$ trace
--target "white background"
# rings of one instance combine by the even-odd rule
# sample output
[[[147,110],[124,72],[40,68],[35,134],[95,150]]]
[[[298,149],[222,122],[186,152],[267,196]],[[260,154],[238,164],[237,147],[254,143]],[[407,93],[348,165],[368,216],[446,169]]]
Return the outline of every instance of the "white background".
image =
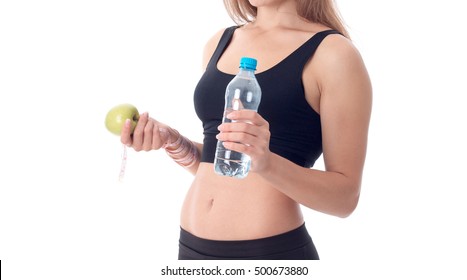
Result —
[[[201,73],[201,52],[206,40],[219,29],[232,25],[220,1],[123,1],[119,0],[43,1],[0,1],[0,256],[4,279],[157,279],[160,268],[177,258],[180,206],[193,177],[173,163],[160,151],[148,153],[129,151],[126,178],[118,183],[121,150],[119,139],[106,131],[103,122],[107,110],[116,104],[130,102],[198,142],[202,140],[201,125],[194,112],[192,100],[193,90]],[[352,217],[341,219],[304,209],[306,223],[320,253],[323,276],[314,279],[357,278],[375,275],[379,279],[438,277],[446,279],[465,279],[465,253],[467,249],[465,219],[466,158],[465,113],[467,46],[463,37],[467,24],[460,1],[358,1],[337,1],[355,43],[361,52],[371,76],[374,90],[374,103],[367,160],[360,204]]]

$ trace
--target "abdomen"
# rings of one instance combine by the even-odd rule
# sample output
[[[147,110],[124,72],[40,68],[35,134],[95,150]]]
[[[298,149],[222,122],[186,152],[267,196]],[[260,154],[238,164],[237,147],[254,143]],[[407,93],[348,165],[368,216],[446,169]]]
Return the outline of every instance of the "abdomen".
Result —
[[[202,238],[216,240],[244,240],[261,238],[280,234],[295,229],[303,223],[303,218],[298,204],[294,201],[277,190],[262,178],[252,172],[244,179],[236,179],[215,174],[211,163],[201,163],[196,176],[186,196],[181,215],[181,227],[191,233]]]

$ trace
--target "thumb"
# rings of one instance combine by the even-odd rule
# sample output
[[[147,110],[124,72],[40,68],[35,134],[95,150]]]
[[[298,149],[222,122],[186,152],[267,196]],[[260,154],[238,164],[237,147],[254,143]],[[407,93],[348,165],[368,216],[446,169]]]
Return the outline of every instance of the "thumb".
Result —
[[[131,121],[130,119],[126,119],[124,124],[122,128],[121,137],[121,143],[127,145],[127,146],[131,146],[132,142],[131,133]]]

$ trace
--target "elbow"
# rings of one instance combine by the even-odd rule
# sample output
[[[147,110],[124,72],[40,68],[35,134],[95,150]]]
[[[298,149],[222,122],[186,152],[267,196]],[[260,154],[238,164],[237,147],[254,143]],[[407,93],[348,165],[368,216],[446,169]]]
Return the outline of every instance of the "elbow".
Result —
[[[334,204],[329,204],[322,208],[315,208],[309,207],[311,208],[319,211],[323,213],[343,219],[348,217],[356,210],[358,203],[359,198],[358,195],[351,198],[348,197],[336,200]]]
[[[350,216],[356,209],[359,201],[360,192],[356,191],[349,194],[345,197],[344,201],[341,201],[339,209],[335,215],[340,218],[346,218]]]
[[[344,208],[340,210],[337,214],[336,212],[336,216],[343,219],[348,217],[355,211],[356,207],[356,205],[352,207],[350,207]]]

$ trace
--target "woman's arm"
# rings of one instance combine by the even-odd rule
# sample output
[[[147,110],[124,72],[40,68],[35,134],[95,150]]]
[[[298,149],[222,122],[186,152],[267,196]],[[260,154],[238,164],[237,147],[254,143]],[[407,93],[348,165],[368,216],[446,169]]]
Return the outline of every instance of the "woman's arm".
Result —
[[[348,40],[337,35],[324,41],[304,72],[304,79],[309,79],[315,84],[314,88],[319,89],[319,109],[322,125],[323,149],[323,155],[326,171],[322,171],[301,167],[269,151],[269,125],[258,113],[244,111],[236,111],[231,115],[232,119],[252,121],[253,125],[235,123],[220,126],[222,133],[218,136],[224,141],[234,141],[226,143],[227,147],[249,154],[252,159],[252,170],[258,174],[280,191],[299,203],[305,206],[318,211],[345,218],[353,212],[358,202],[363,169],[366,152],[368,130],[371,111],[372,90],[368,75],[360,55]],[[244,146],[233,142],[250,143]],[[304,81],[306,90],[308,81]],[[245,133],[230,133],[241,131]]]
[[[129,121],[126,121],[121,133],[121,142],[137,151],[146,151],[157,150],[163,148],[172,159],[191,173],[196,174],[199,165],[201,150],[202,152],[202,144],[193,142],[183,136],[176,130],[154,119],[149,117],[148,113],[142,113],[133,133],[131,135],[131,125]]]
[[[261,174],[280,190],[300,203],[311,208],[340,217],[345,217],[351,214],[356,207],[358,202],[366,153],[368,131],[371,112],[372,92],[369,76],[359,53],[348,39],[338,35],[334,35],[327,38],[318,49],[311,63],[304,73],[304,79],[315,80],[320,93],[319,106],[322,127],[323,157],[326,171],[300,168],[277,156],[273,156],[270,167]]]

